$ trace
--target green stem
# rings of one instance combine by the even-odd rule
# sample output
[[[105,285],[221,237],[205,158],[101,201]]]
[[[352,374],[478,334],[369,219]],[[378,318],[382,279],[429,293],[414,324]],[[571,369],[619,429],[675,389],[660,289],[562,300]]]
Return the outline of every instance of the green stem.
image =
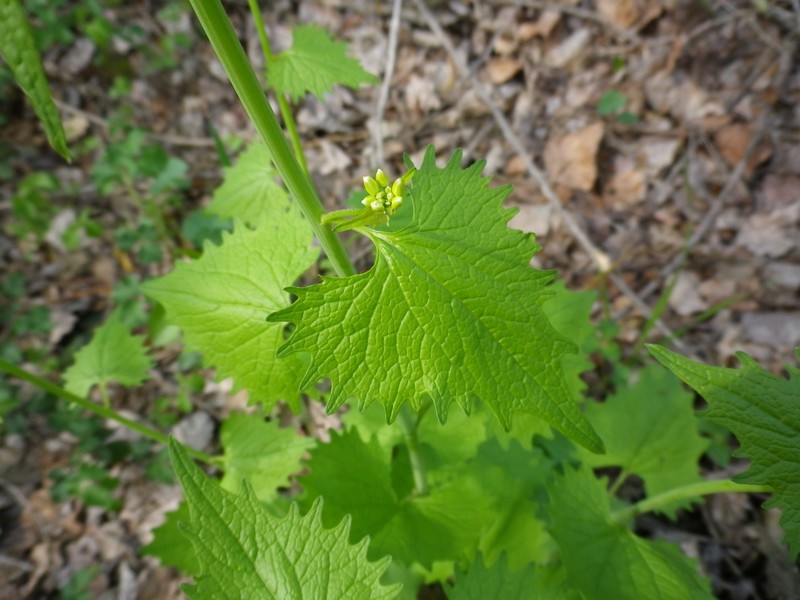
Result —
[[[427,481],[425,465],[422,459],[417,432],[419,420],[413,418],[406,405],[400,410],[399,417],[400,423],[403,428],[410,459],[414,484],[415,494],[419,496],[426,496],[429,492],[429,487]]]
[[[115,421],[151,440],[165,445],[169,444],[169,437],[165,434],[122,416],[109,407],[95,403],[70,392],[26,370],[0,359],[0,370],[4,371],[41,389],[65,400],[76,404],[104,418]],[[210,465],[219,466],[221,457],[215,457],[187,446],[185,446],[187,453],[194,458]]]
[[[722,493],[754,493],[758,492],[773,493],[772,487],[764,485],[752,485],[736,483],[730,480],[708,480],[672,489],[665,492],[643,500],[629,507],[612,512],[611,519],[616,522],[621,523],[627,522],[638,515],[660,509],[664,506],[699,496]]]
[[[619,489],[628,477],[631,474],[623,468],[613,483],[608,490],[609,497],[615,496]]]
[[[285,95],[275,90],[279,108],[293,148],[295,156],[304,172],[308,173],[308,167],[296,126],[290,107],[285,97]],[[248,4],[253,17],[258,35],[264,55],[267,69],[274,58],[260,9],[257,0],[248,0]]]
[[[106,382],[102,382],[98,385],[100,392],[103,404],[104,407],[109,408],[111,404],[107,384]]]
[[[306,174],[292,154],[275,115],[247,58],[228,17],[219,0],[189,0],[217,55],[245,109],[268,148],[277,171],[300,206],[338,275],[342,277],[356,274],[343,245],[330,228],[319,223],[324,210]]]

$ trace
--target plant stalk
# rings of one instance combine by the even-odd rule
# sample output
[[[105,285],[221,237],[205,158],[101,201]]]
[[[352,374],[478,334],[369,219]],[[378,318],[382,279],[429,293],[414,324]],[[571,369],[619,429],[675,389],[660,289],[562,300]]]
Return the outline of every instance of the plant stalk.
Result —
[[[407,448],[408,448],[414,484],[415,495],[420,496],[426,496],[429,492],[425,466],[421,454],[417,432],[419,420],[415,420],[409,411],[406,405],[400,410],[399,417],[400,423],[404,431]]]
[[[764,485],[753,485],[736,483],[730,480],[708,480],[675,488],[641,501],[629,507],[618,510],[611,513],[611,519],[618,523],[625,523],[638,515],[656,510],[679,501],[706,495],[722,493],[754,493],[758,492],[773,493],[772,487]]]
[[[294,119],[289,105],[284,94],[274,89],[278,103],[282,118],[290,139],[296,158],[304,172],[308,174],[308,167]],[[248,0],[248,4],[255,23],[256,28],[263,52],[267,71],[271,62],[274,58],[271,48],[268,35],[264,23],[262,14],[258,5],[258,0]]]
[[[163,433],[122,416],[109,407],[101,405],[81,397],[26,370],[0,359],[0,369],[20,379],[28,382],[43,390],[92,412],[106,419],[112,420],[154,441],[165,445],[169,444],[169,437]],[[221,457],[215,457],[184,445],[188,454],[194,458],[212,466],[220,466]]]
[[[272,160],[278,172],[310,223],[319,241],[338,275],[342,277],[357,274],[344,247],[331,228],[320,223],[324,210],[307,176],[293,155],[281,129],[276,116],[268,102],[254,71],[247,58],[220,0],[190,0],[192,7],[247,113],[270,151]]]

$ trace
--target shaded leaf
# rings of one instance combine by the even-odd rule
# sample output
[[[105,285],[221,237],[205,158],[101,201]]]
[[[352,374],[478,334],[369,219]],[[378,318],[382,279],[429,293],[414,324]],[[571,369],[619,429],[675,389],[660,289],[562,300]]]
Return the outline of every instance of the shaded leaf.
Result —
[[[781,523],[792,553],[796,557],[800,549],[800,370],[787,366],[790,375],[788,379],[776,376],[763,369],[745,353],[736,354],[742,366],[739,370],[702,365],[659,346],[649,346],[650,352],[678,377],[696,390],[710,405],[704,416],[729,429],[741,443],[739,454],[750,458],[753,462],[747,471],[734,477],[737,482],[770,486],[776,494],[764,507],[778,507],[782,510]]]
[[[559,545],[568,580],[588,600],[607,600],[611,598],[658,598],[662,600],[711,599],[709,581],[701,576],[697,562],[683,555],[678,546],[661,541],[652,541],[641,538],[610,519],[609,500],[604,484],[585,467],[579,471],[567,466],[564,475],[559,477],[549,486],[550,502],[548,512],[552,520],[551,533]]]

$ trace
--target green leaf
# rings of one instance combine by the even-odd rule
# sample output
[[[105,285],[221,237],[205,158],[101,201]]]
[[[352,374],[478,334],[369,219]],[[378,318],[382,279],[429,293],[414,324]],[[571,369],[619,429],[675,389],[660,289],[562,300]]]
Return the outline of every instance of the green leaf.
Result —
[[[199,600],[311,598],[386,599],[395,597],[399,590],[395,587],[382,586],[379,581],[389,562],[387,557],[371,564],[367,560],[367,540],[363,539],[355,545],[348,544],[349,524],[346,518],[333,529],[324,529],[320,517],[322,502],[315,503],[307,515],[302,517],[294,504],[285,518],[276,518],[258,501],[249,485],[244,486],[241,494],[235,495],[223,490],[194,464],[180,445],[171,440],[170,455],[185,495],[191,518],[184,528],[192,543],[202,573],[195,578],[196,585],[185,589],[188,597]]]
[[[391,555],[394,560],[409,566],[417,562],[429,568],[435,560],[471,559],[483,528],[494,516],[488,501],[475,481],[467,475],[433,486],[428,496],[414,496],[409,488],[410,475],[407,462],[390,464],[389,455],[380,448],[375,437],[368,444],[362,441],[356,429],[341,434],[335,434],[329,444],[320,445],[313,452],[309,462],[310,474],[301,480],[306,492],[306,504],[319,497],[325,498],[324,523],[336,523],[347,515],[353,516],[351,540],[370,535],[370,556]],[[392,474],[392,468],[403,468],[405,472]]]
[[[624,93],[617,89],[613,89],[603,94],[598,103],[596,109],[598,115],[604,116],[616,114],[623,111],[628,101]]]
[[[212,199],[206,210],[223,218],[237,218],[252,226],[257,225],[266,212],[271,214],[285,209],[288,203],[288,196],[285,190],[275,182],[275,173],[271,166],[269,151],[264,143],[253,143],[239,156],[234,166],[224,169],[224,181],[214,192]]]
[[[53,101],[51,93],[35,42],[21,4],[18,0],[0,0],[0,52],[11,69],[15,79],[30,100],[36,113],[44,127],[51,146],[63,157],[69,161],[71,157],[66,141],[60,115]]]
[[[263,501],[267,501],[274,497],[277,488],[288,485],[289,477],[300,470],[302,457],[308,449],[314,446],[314,439],[306,436],[299,435],[291,429],[280,428],[275,421],[266,422],[261,414],[247,415],[240,413],[232,413],[223,423],[220,437],[224,449],[223,460],[224,475],[221,484],[224,489],[236,493],[240,491],[243,479],[247,479],[252,487],[256,497]]]
[[[763,506],[768,507],[778,506],[782,511],[781,522],[794,558],[800,551],[800,370],[787,366],[790,377],[786,379],[769,373],[743,352],[736,355],[743,366],[738,370],[702,365],[658,346],[649,346],[650,352],[665,366],[699,393],[710,405],[704,416],[729,429],[742,444],[738,454],[749,457],[752,462],[750,469],[734,478],[736,482],[770,486],[776,494]]]
[[[185,574],[194,576],[201,573],[200,563],[193,552],[187,552],[187,546],[191,545],[191,540],[179,525],[190,521],[190,514],[188,505],[185,501],[180,503],[177,509],[167,514],[165,521],[162,525],[153,530],[153,539],[151,543],[141,548],[141,553],[156,557],[165,565],[175,567]]]
[[[491,599],[514,600],[579,600],[581,596],[566,586],[563,568],[555,569],[529,565],[517,570],[508,570],[504,556],[489,567],[485,566],[482,558],[479,553],[467,573],[462,572],[460,568],[456,567],[455,586],[445,588],[448,600],[484,600]]]
[[[174,157],[168,157],[163,167],[157,175],[150,190],[151,194],[157,194],[167,191],[177,190],[187,186],[187,181],[185,176],[188,170],[188,165],[181,159]]]
[[[594,365],[584,350],[596,336],[596,330],[590,318],[590,313],[597,294],[593,292],[575,292],[567,289],[562,281],[557,281],[547,289],[555,293],[553,297],[544,303],[543,308],[548,319],[557,332],[577,345],[580,350],[579,354],[567,354],[562,359],[562,364],[571,395],[577,400],[583,400],[582,394],[587,386],[579,376],[583,373],[594,369]]]
[[[507,570],[505,557],[501,557],[490,569],[484,565],[481,555],[479,553],[469,570],[466,574],[457,567],[454,587],[446,589],[448,600],[484,600],[490,598],[501,598],[505,600],[538,600],[542,598],[539,592],[533,588],[534,566],[530,565],[510,575]]]
[[[481,483],[484,493],[492,502],[494,517],[482,536],[479,548],[489,565],[505,554],[509,570],[517,570],[532,562],[544,564],[552,557],[556,550],[555,544],[545,529],[539,508],[546,497],[545,486],[554,473],[554,464],[538,448],[524,448],[514,440],[504,449],[497,438],[491,438],[482,445],[479,456],[467,467]]]
[[[652,365],[638,372],[638,380],[609,397],[603,404],[592,402],[587,405],[585,414],[605,443],[606,455],[593,455],[583,451],[582,461],[593,467],[620,466],[623,471],[622,475],[635,474],[643,479],[648,497],[678,487],[701,481],[698,471],[698,461],[708,446],[708,441],[699,435],[693,407],[693,395],[683,389],[679,380],[658,365]],[[665,512],[674,519],[676,509],[691,505],[691,500],[669,508]]]
[[[95,384],[103,386],[112,381],[127,386],[136,386],[146,379],[148,371],[153,366],[153,359],[148,356],[143,343],[145,337],[132,335],[130,329],[122,322],[120,310],[115,310],[104,324],[96,329],[90,342],[75,354],[75,363],[64,372],[65,389],[84,398]]]
[[[299,382],[305,363],[302,357],[276,358],[276,350],[284,339],[283,326],[265,322],[266,316],[289,302],[283,288],[296,280],[316,259],[319,251],[311,246],[312,236],[310,228],[297,209],[288,205],[282,211],[273,213],[273,218],[252,230],[237,222],[232,234],[224,232],[221,247],[206,243],[202,257],[194,262],[178,264],[172,273],[143,285],[144,293],[165,307],[168,319],[183,330],[187,347],[202,352],[206,366],[217,367],[219,377],[233,377],[236,389],[248,389],[252,402],[262,402],[267,409],[283,398],[297,409]]]
[[[332,412],[350,397],[357,397],[362,409],[376,399],[384,403],[388,419],[393,421],[402,404],[409,401],[418,411],[424,398],[431,398],[442,422],[453,400],[468,412],[471,400],[476,397],[487,403],[506,429],[510,427],[512,411],[532,412],[589,449],[601,452],[602,443],[577,407],[565,377],[561,358],[575,349],[573,344],[558,334],[550,324],[541,305],[551,295],[545,288],[553,273],[533,270],[528,263],[537,248],[531,236],[505,226],[514,212],[500,208],[511,188],[490,189],[481,174],[483,161],[461,170],[459,151],[442,170],[436,166],[433,148],[429,148],[419,171],[415,174],[410,197],[413,214],[410,224],[399,230],[360,230],[374,241],[376,253],[375,265],[366,273],[346,278],[323,278],[323,284],[290,290],[299,298],[291,307],[270,316],[269,320],[294,322],[298,328],[280,351],[281,356],[300,351],[311,353],[313,361],[303,383],[311,383],[327,376],[333,381],[327,407]]]
[[[270,85],[280,93],[288,93],[294,102],[309,92],[320,99],[337,84],[343,85],[356,89],[363,83],[374,84],[380,80],[364,70],[358,61],[347,56],[347,43],[334,41],[326,31],[314,25],[300,25],[293,30],[293,42],[291,47],[279,53],[268,63],[267,74]]]
[[[651,541],[638,537],[626,528],[610,520],[609,500],[603,481],[597,479],[586,466],[579,471],[567,466],[564,475],[557,478],[549,488],[550,500],[548,511],[552,521],[551,532],[559,545],[568,581],[583,594],[585,600],[607,600],[611,598],[657,598],[661,600],[712,599],[708,580],[701,576],[697,562],[683,555],[677,546],[661,541]]]

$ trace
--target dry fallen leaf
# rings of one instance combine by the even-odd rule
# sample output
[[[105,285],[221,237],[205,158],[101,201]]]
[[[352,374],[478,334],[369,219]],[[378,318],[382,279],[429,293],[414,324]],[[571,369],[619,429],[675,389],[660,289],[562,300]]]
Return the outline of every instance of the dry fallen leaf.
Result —
[[[788,229],[800,219],[800,203],[773,211],[768,214],[760,213],[743,220],[735,243],[746,248],[755,255],[776,258],[784,255],[797,246],[800,241],[797,235],[790,235]]]
[[[561,14],[558,10],[544,10],[536,22],[530,22],[522,23],[519,29],[519,39],[522,41],[527,41],[538,35],[544,38],[548,37],[560,20]]]
[[[497,84],[501,84],[506,82],[513,78],[522,68],[522,63],[517,59],[509,57],[498,57],[492,59],[487,63],[486,68],[487,73],[492,83]]]
[[[699,278],[693,273],[684,271],[679,274],[676,282],[669,297],[668,304],[676,313],[682,316],[686,316],[704,311],[709,307],[698,292],[699,282]]]
[[[747,313],[742,316],[742,325],[746,338],[754,342],[768,346],[775,349],[786,348],[795,348],[800,345],[800,312],[763,312]]]
[[[637,157],[640,161],[640,166],[644,167],[649,176],[656,176],[664,169],[673,164],[676,155],[681,143],[681,139],[652,136],[645,136],[638,141],[637,148]]]
[[[546,64],[552,67],[559,68],[563,68],[576,59],[588,45],[591,38],[590,32],[588,28],[582,28],[577,30],[559,44],[551,49],[547,54],[545,58]]]
[[[605,20],[622,29],[626,29],[632,26],[637,20],[640,14],[638,5],[636,0],[596,0],[597,9],[600,14]]]
[[[608,183],[605,188],[605,192],[608,200],[613,208],[618,209],[623,209],[628,208],[632,205],[642,201],[645,197],[647,188],[644,174],[638,170],[623,170],[616,173]]]
[[[728,125],[719,130],[714,137],[716,145],[722,155],[731,166],[736,166],[744,157],[753,136],[753,128],[749,125],[735,123]],[[754,151],[748,161],[746,171],[748,178],[757,166],[767,160],[772,155],[772,150],[768,143],[762,142]]]
[[[582,191],[589,191],[593,186],[597,176],[596,156],[604,131],[604,125],[599,122],[559,138],[551,138],[547,143],[544,154],[544,159],[547,172],[552,182]]]

